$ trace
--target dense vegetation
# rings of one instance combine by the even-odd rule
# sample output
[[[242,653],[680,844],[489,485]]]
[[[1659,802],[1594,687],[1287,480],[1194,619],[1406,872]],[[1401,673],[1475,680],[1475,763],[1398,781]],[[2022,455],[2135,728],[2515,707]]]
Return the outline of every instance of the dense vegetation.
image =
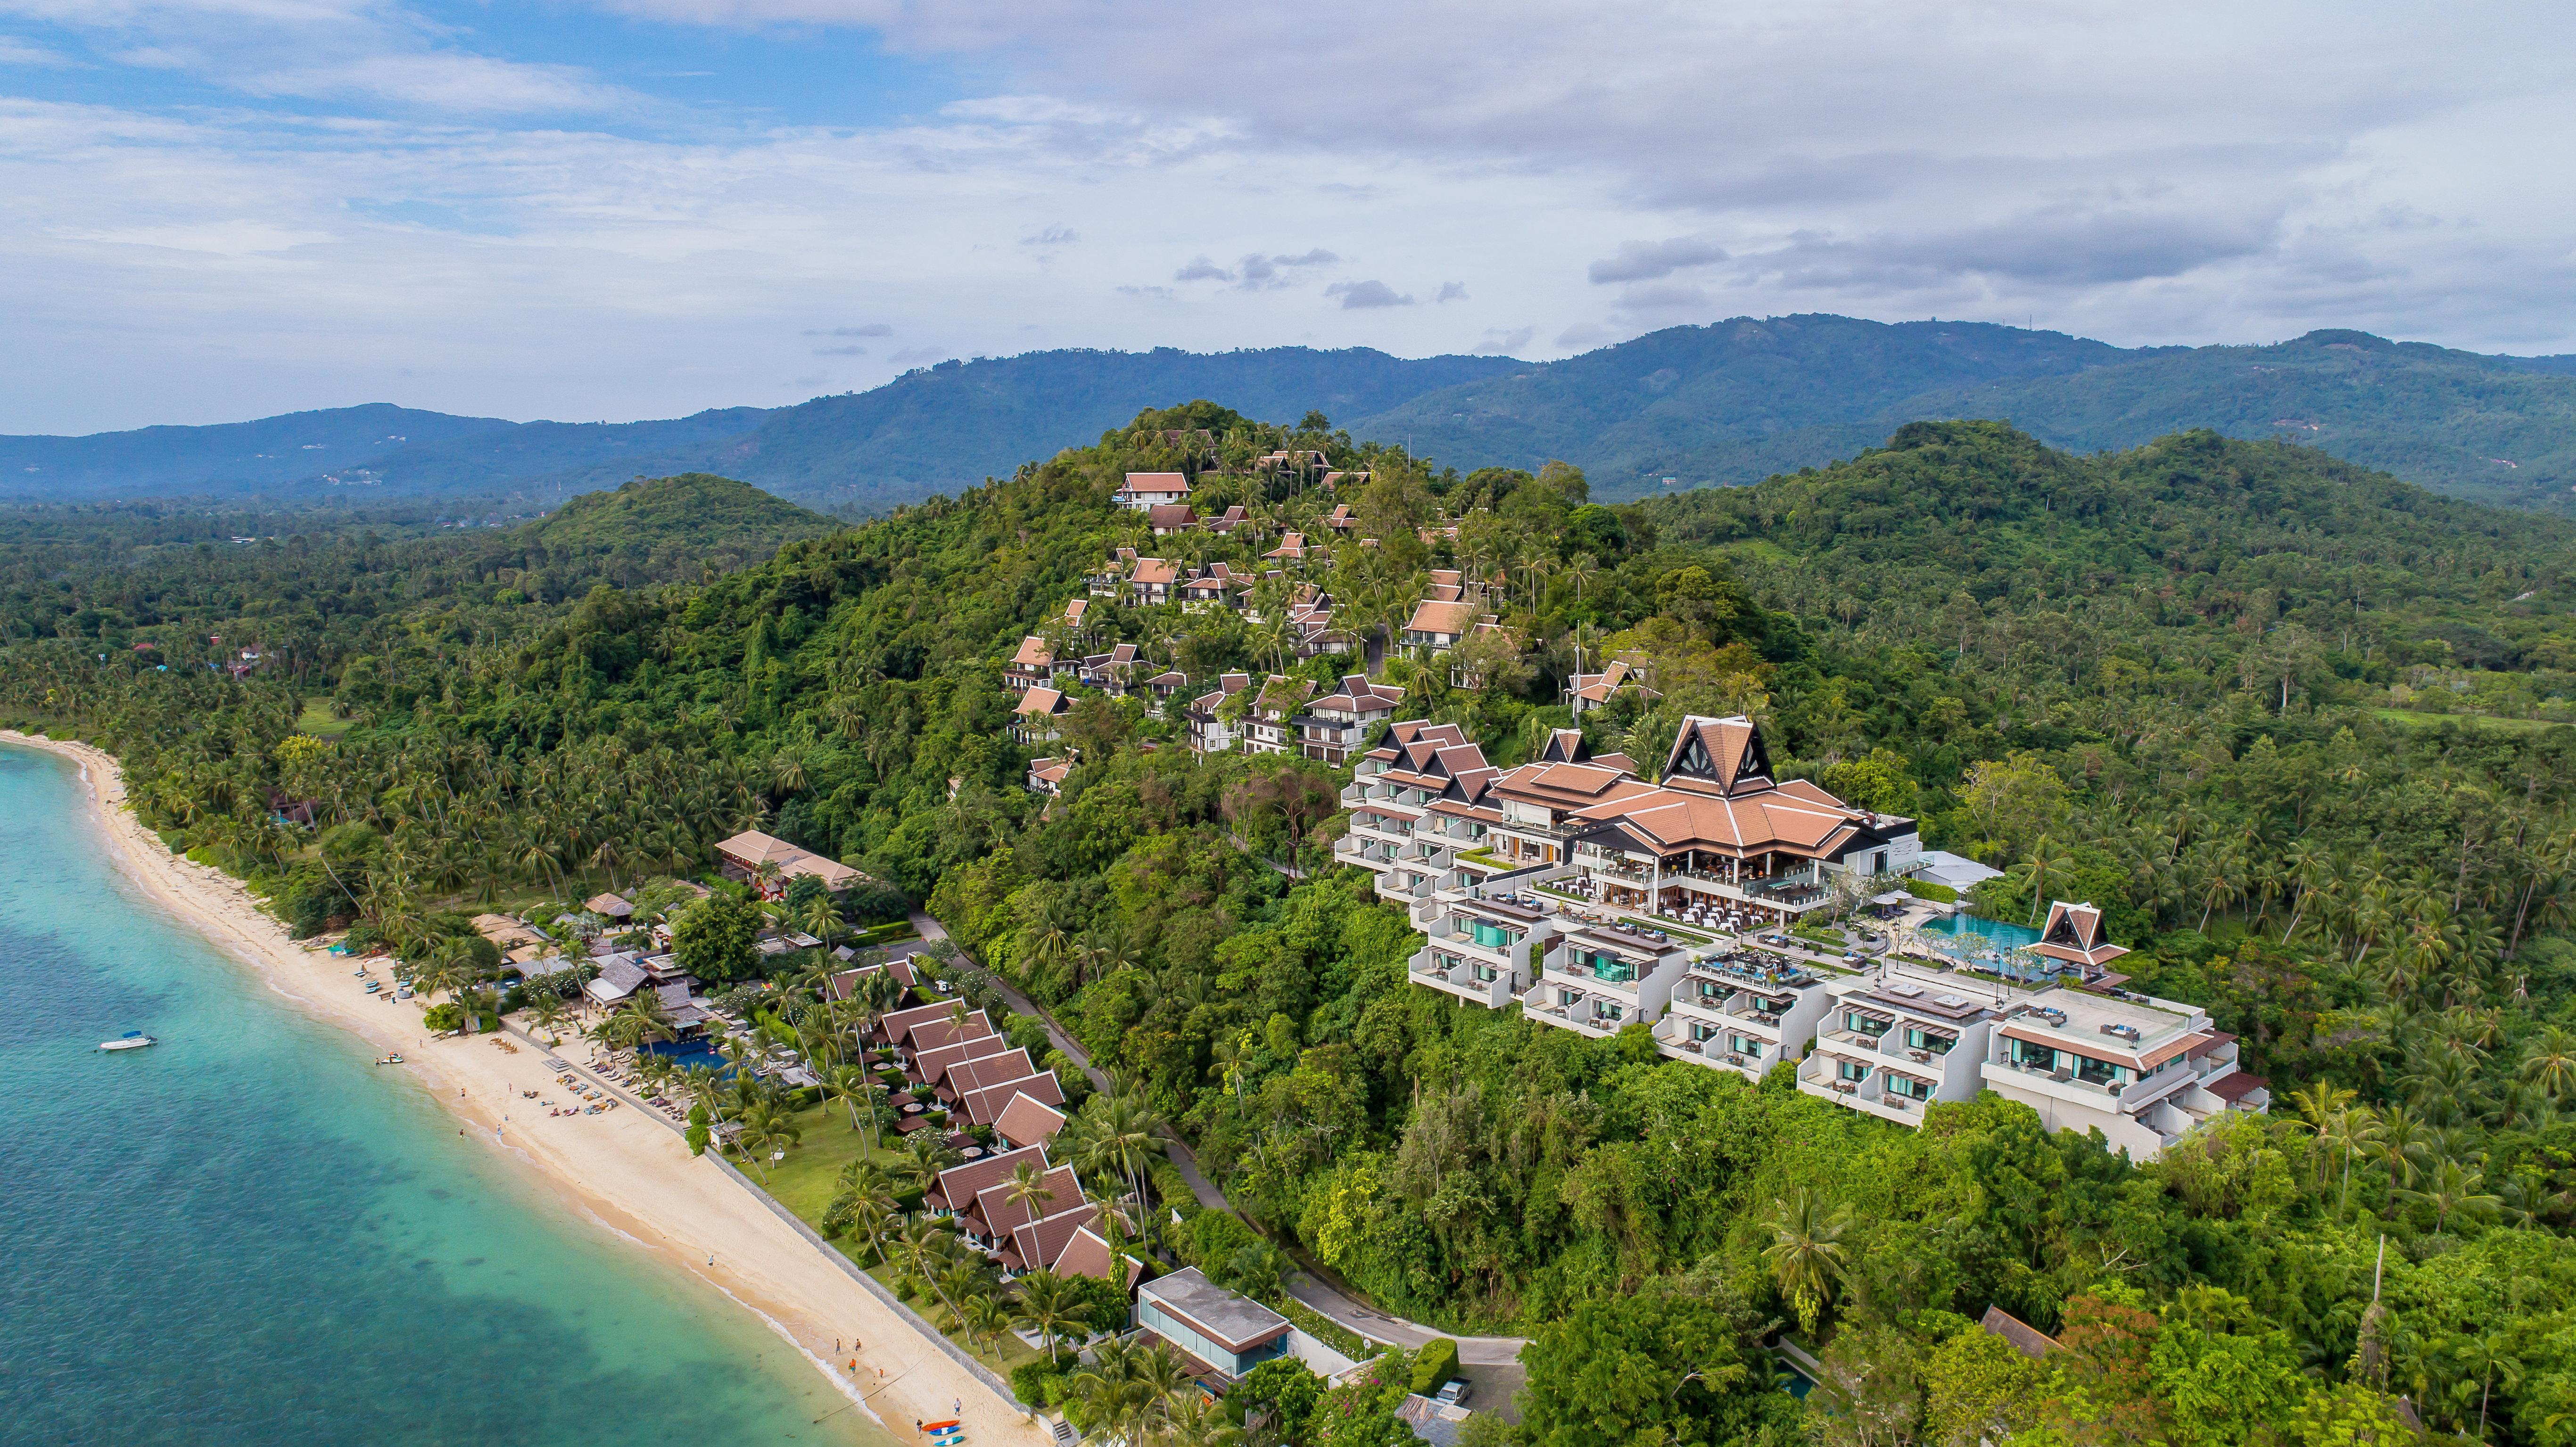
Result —
[[[2068,457],[1998,424],[1920,423],[1852,462],[1740,490],[1603,508],[1577,470],[1436,472],[1326,430],[1261,428],[1201,403],[872,526],[800,541],[735,574],[502,607],[458,540],[338,556],[402,609],[324,630],[307,673],[152,672],[70,630],[9,645],[0,710],[100,739],[126,758],[145,814],[173,838],[274,882],[296,912],[379,916],[529,881],[699,869],[712,840],[754,821],[900,885],[1177,1126],[1244,1214],[1389,1307],[1414,1318],[1531,1333],[1531,1443],[1785,1441],[1799,1426],[1759,1344],[1786,1323],[1824,1358],[1806,1421],[1836,1444],[2381,1441],[2403,1395],[2432,1429],[2556,1447],[2576,1432],[2576,1011],[2576,733],[2566,728],[2576,602],[2564,526],[2445,501],[2301,448],[2190,433],[2105,457]],[[1197,465],[1164,440],[1202,427],[1234,449],[1310,446],[1378,475],[1353,501],[1379,548],[1344,547],[1320,573],[1363,633],[1394,627],[1430,565],[1506,574],[1495,600],[1532,646],[1483,663],[1477,691],[1396,659],[1410,714],[1464,722],[1500,763],[1524,757],[1577,647],[1650,662],[1667,699],[1586,714],[1597,740],[1656,758],[1684,709],[1763,717],[1782,770],[1924,820],[1929,841],[2009,868],[1980,903],[2018,919],[2042,896],[2101,901],[2151,989],[2209,1005],[2280,1101],[2142,1165],[1996,1101],[1933,1109],[1919,1134],[1656,1055],[1643,1040],[1586,1041],[1406,985],[1407,922],[1329,860],[1335,776],[1287,759],[1194,761],[1132,703],[1086,698],[1066,727],[1083,760],[1051,807],[1024,792],[998,665],[1141,526],[1106,500],[1125,469]],[[1276,660],[1282,641],[1262,628],[1098,606],[1090,649],[1127,637],[1197,673]],[[1261,534],[1301,525],[1328,502],[1297,476],[1204,472],[1201,495],[1253,505]],[[1307,1441],[1386,1441],[1391,1383],[1307,1401]],[[1992,1304],[2062,1337],[2066,1351],[2033,1366],[1967,1324]],[[1263,1261],[1191,1236],[1183,1254],[1255,1287]],[[324,689],[349,732],[328,744],[296,731]],[[320,866],[350,844],[369,861],[363,898]],[[325,841],[268,813],[278,797],[314,801]],[[1424,544],[1415,527],[1472,503],[1455,543]],[[1259,538],[1187,540],[1184,554],[1245,558]]]

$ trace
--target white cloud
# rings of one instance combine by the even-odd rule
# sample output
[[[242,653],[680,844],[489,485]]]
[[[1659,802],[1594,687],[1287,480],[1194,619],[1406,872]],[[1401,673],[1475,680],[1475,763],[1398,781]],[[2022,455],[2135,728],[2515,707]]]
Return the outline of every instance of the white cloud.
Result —
[[[2141,10],[2100,0],[1986,9],[1912,0],[1829,0],[1799,12],[1504,0],[1476,12],[1327,0],[1301,11],[1038,0],[612,0],[633,22],[742,27],[713,57],[844,26],[975,84],[901,122],[809,127],[631,93],[588,69],[528,61],[389,0],[0,0],[0,10],[56,27],[109,75],[118,55],[230,92],[237,105],[163,109],[0,101],[0,299],[17,346],[0,352],[0,431],[246,415],[382,397],[465,411],[627,417],[780,400],[813,351],[884,335],[949,335],[962,345],[850,357],[830,385],[868,385],[915,361],[1041,346],[1348,345],[1557,355],[1680,321],[1809,310],[2023,319],[2127,342],[2265,340],[2331,324],[2482,348],[2576,351],[2575,197],[2531,179],[2576,170],[2576,12],[2524,3],[2460,15],[2382,10],[2363,26],[2322,0]],[[1172,85],[1171,76],[1239,74],[1247,54],[1299,85]],[[804,339],[819,316],[887,328]],[[1361,276],[1415,276],[1432,306]]]

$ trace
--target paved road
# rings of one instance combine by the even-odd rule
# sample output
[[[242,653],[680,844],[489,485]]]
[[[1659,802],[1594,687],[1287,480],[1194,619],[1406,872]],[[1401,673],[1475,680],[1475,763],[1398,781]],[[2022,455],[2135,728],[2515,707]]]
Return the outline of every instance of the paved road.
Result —
[[[1304,1271],[1291,1271],[1286,1284],[1292,1296],[1327,1317],[1364,1336],[1393,1345],[1413,1347],[1448,1333],[1384,1314],[1357,1301]],[[1076,1063],[1099,1090],[1109,1088],[1106,1073],[1091,1066],[1086,1053],[1044,1011],[997,976],[994,982],[1012,1011],[1041,1018],[1054,1045]],[[1167,1154],[1205,1210],[1234,1211],[1222,1192],[1202,1171],[1186,1144],[1166,1129]],[[1453,1337],[1459,1343],[1462,1362],[1473,1365],[1498,1365],[1516,1362],[1526,1339],[1511,1337]],[[944,926],[924,912],[915,909],[909,918],[924,940],[948,939]]]

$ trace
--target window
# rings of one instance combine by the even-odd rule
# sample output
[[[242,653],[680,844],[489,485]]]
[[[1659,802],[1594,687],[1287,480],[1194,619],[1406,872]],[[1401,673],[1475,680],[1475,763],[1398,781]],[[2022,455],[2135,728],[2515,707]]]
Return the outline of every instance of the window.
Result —
[[[1918,1101],[1930,1101],[1935,1091],[1929,1083],[1901,1075],[1890,1073],[1884,1077],[1883,1085],[1886,1092]]]
[[[1909,1026],[1905,1033],[1905,1044],[1912,1049],[1922,1050],[1935,1054],[1946,1054],[1957,1044],[1956,1037],[1932,1032],[1917,1026]]]
[[[2111,1062],[2080,1055],[2075,1057],[2075,1077],[2080,1080],[2097,1085],[2116,1087],[2124,1082],[2127,1072],[2121,1067]]]
[[[2015,1038],[2011,1042],[2010,1060],[2012,1064],[2025,1068],[2041,1070],[2052,1070],[2056,1068],[2058,1052],[2049,1047],[2035,1044]]]
[[[1623,1019],[1622,1007],[1616,1003],[1604,1002],[1598,1002],[1597,1018],[1614,1021]]]
[[[1846,1029],[1854,1033],[1865,1035],[1874,1039],[1884,1036],[1892,1027],[1894,1022],[1867,1015],[1857,1011],[1845,1011]]]
[[[1715,1028],[1699,1022],[1692,1022],[1689,1027],[1689,1038],[1695,1042],[1706,1042],[1718,1033]]]
[[[1857,1084],[1868,1080],[1872,1067],[1852,1061],[1843,1060],[1837,1062],[1837,1074],[1840,1079],[1848,1083]]]
[[[1765,1042],[1740,1035],[1729,1035],[1728,1046],[1731,1051],[1757,1059],[1761,1057]]]
[[[1498,978],[1499,972],[1490,965],[1479,962],[1473,966],[1472,972],[1473,978],[1480,982],[1490,983]]]
[[[1489,948],[1508,949],[1514,942],[1513,937],[1500,926],[1480,921],[1475,924],[1473,935],[1476,943]]]
[[[1579,992],[1568,990],[1559,990],[1559,1005],[1569,1007],[1575,1005],[1582,997]]]

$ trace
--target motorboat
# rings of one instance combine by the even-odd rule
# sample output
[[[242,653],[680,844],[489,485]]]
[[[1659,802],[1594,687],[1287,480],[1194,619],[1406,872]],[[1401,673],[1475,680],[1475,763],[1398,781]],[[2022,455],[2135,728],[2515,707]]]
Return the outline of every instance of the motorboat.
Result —
[[[149,1047],[158,1043],[155,1039],[138,1030],[126,1032],[121,1038],[102,1042],[97,1048],[101,1051],[123,1051]]]
[[[405,1063],[403,1056],[398,1053],[390,1053],[390,1054],[377,1058],[374,1063],[379,1066],[390,1065],[399,1065]]]

